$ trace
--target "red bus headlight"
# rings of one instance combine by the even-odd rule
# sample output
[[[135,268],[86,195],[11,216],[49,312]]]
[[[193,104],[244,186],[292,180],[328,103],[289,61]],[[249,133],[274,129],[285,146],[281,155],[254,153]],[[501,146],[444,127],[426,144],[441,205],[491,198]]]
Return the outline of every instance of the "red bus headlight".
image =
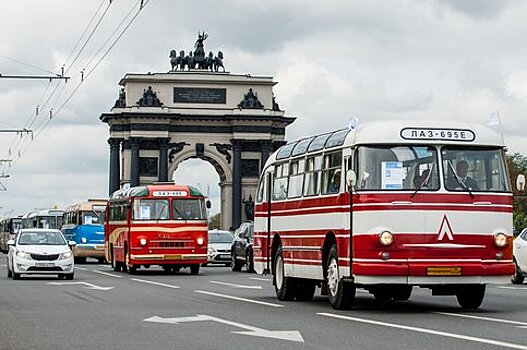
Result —
[[[501,248],[507,245],[507,236],[503,233],[499,233],[494,236],[494,243],[497,247]]]
[[[205,240],[201,237],[197,238],[197,244],[199,245],[203,245],[204,241]]]
[[[393,236],[391,232],[387,231],[384,231],[379,234],[379,241],[382,245],[387,246],[391,245],[393,242]]]
[[[145,238],[141,238],[139,242],[141,246],[145,246],[147,244],[147,240]]]

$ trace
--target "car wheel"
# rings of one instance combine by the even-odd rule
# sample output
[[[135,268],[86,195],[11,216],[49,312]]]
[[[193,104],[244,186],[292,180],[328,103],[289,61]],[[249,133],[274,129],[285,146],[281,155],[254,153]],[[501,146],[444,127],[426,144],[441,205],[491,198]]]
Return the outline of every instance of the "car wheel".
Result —
[[[19,273],[12,272],[12,279],[15,280],[19,280],[21,276],[21,274]]]
[[[517,264],[515,260],[514,262],[515,268],[515,272],[511,277],[511,282],[514,284],[521,284],[523,283],[525,278],[522,274],[522,273]]]
[[[355,284],[342,280],[340,274],[338,263],[338,256],[336,244],[333,244],[330,250],[325,267],[326,271],[325,282],[328,293],[328,299],[331,305],[335,309],[349,309],[352,305],[355,297],[356,289]]]
[[[8,266],[7,271],[7,276],[8,278],[12,278],[12,272],[9,268]]]
[[[471,285],[461,286],[456,292],[456,296],[459,304],[462,308],[467,309],[475,309],[479,308],[483,301],[485,294],[486,285]]]
[[[283,255],[282,247],[280,246],[277,251],[275,256],[274,263],[274,268],[273,283],[275,287],[275,291],[278,299],[282,301],[291,301],[294,299],[296,292],[296,282],[294,278],[285,276],[285,267]]]
[[[232,271],[237,271],[235,272],[241,271],[242,265],[242,263],[241,263],[236,259],[234,255],[232,255],[232,262],[231,267]]]

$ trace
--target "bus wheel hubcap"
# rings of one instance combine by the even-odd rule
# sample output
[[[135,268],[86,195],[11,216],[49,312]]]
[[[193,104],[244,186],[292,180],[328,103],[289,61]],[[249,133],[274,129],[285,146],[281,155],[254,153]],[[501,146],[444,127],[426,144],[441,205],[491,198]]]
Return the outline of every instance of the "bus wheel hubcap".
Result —
[[[281,256],[280,256],[278,257],[277,258],[276,269],[275,273],[276,283],[277,286],[280,290],[282,288],[283,280],[283,261]]]
[[[338,288],[339,278],[338,266],[336,261],[333,257],[328,265],[327,272],[327,285],[330,292],[332,296],[335,296],[337,292]]]

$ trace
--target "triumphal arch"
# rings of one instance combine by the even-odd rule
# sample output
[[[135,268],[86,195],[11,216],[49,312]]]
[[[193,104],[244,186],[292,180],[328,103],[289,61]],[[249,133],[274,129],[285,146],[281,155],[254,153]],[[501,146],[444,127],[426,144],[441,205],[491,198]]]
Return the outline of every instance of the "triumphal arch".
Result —
[[[238,227],[243,220],[252,219],[250,207],[255,196],[258,177],[268,156],[284,143],[285,128],[296,119],[285,116],[285,112],[279,108],[273,93],[273,88],[276,84],[272,77],[235,74],[225,71],[222,51],[205,53],[204,42],[208,37],[206,33],[199,33],[194,49],[186,55],[184,50],[170,52],[170,72],[137,74],[127,73],[119,83],[121,87],[119,97],[110,112],[101,114],[100,120],[108,124],[110,135],[108,141],[110,148],[109,193],[123,187],[170,181],[179,164],[190,158],[200,158],[212,164],[220,177],[222,228]]]

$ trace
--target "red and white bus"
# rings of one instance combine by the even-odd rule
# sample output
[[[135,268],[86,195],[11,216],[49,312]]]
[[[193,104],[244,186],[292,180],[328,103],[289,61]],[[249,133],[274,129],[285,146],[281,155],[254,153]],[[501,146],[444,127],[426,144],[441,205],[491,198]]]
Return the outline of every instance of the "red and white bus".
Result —
[[[455,295],[462,308],[478,308],[483,300],[487,284],[507,283],[514,270],[512,259],[512,195],[506,165],[502,137],[490,128],[458,122],[419,122],[388,121],[363,124],[358,127],[317,135],[284,145],[269,158],[262,173],[256,194],[254,258],[256,272],[272,273],[277,297],[281,300],[311,300],[316,286],[320,286],[334,308],[347,308],[352,305],[357,288],[364,288],[380,300],[408,300],[414,286],[430,288],[433,295]]]
[[[208,224],[206,214],[206,207],[210,205],[200,191],[190,186],[170,184],[156,184],[145,186],[140,186],[116,191],[110,197],[106,211],[105,237],[106,257],[115,271],[127,271],[133,274],[141,265],[147,268],[153,265],[160,265],[167,271],[177,271],[182,267],[190,267],[191,274],[198,275],[201,264],[207,263],[207,236]]]

